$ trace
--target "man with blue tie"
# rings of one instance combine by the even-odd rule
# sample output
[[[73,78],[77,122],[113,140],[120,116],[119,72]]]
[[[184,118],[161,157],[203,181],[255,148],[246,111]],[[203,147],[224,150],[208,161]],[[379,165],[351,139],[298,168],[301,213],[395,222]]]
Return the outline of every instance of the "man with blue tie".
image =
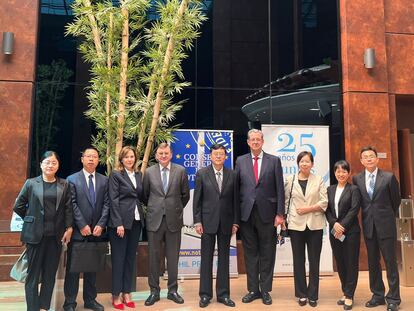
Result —
[[[72,200],[74,220],[74,228],[72,241],[82,241],[91,236],[96,241],[103,239],[102,235],[106,227],[109,211],[108,182],[108,178],[96,172],[99,161],[98,151],[92,147],[88,147],[82,153],[81,161],[83,166],[82,170],[69,176],[66,180],[70,183]],[[77,304],[76,299],[78,293],[79,283],[79,273],[70,273],[69,270],[70,265],[72,244],[68,244],[68,262],[64,285],[65,300],[64,307],[64,311],[71,311],[75,310]],[[105,309],[102,305],[96,301],[96,273],[83,273],[83,292],[84,308],[99,311]]]
[[[353,184],[357,186],[361,192],[362,198],[361,205],[363,230],[368,257],[369,277],[370,289],[373,294],[371,299],[364,306],[371,308],[387,303],[387,311],[397,311],[401,302],[399,284],[399,277],[396,256],[396,236],[397,232],[395,219],[401,200],[398,181],[393,173],[380,170],[377,165],[379,161],[376,149],[370,146],[361,149],[360,156],[360,160],[365,168],[363,172],[353,177]],[[382,278],[382,272],[380,260],[381,254],[384,259],[387,275],[389,290],[386,296],[384,284]]]
[[[181,229],[183,226],[183,210],[187,203],[190,196],[189,191],[188,176],[184,167],[170,162],[173,155],[171,147],[166,143],[160,143],[156,150],[156,159],[159,163],[148,168],[145,172],[143,182],[143,201],[147,206],[146,221],[146,225],[148,240],[149,264],[149,272],[148,281],[150,288],[150,294],[145,303],[146,306],[150,306],[160,300],[160,290],[159,281],[160,271],[161,249],[162,242],[164,242],[165,250],[165,256],[167,260],[168,282],[168,290],[167,299],[171,300],[178,304],[183,304],[184,300],[177,291],[178,287],[177,276],[178,278],[178,264],[181,239]]]

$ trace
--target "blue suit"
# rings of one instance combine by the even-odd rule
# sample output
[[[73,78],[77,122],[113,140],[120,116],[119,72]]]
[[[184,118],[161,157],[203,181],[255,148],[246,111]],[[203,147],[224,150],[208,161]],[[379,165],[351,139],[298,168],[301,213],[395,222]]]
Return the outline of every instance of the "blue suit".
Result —
[[[108,177],[95,172],[95,192],[96,202],[93,206],[93,201],[89,194],[87,181],[83,169],[69,176],[67,180],[70,186],[73,210],[74,224],[74,228],[72,238],[73,241],[81,241],[85,239],[79,231],[88,224],[92,232],[95,226],[99,226],[105,230],[108,220],[109,212]],[[71,242],[68,248],[68,261],[64,287],[65,297],[65,301],[64,308],[72,307],[75,308],[79,285],[79,273],[70,273],[69,271],[71,256]],[[94,301],[97,295],[96,290],[96,273],[84,273],[83,292],[83,298],[85,303]],[[105,238],[103,230],[101,237],[93,240],[101,240]]]

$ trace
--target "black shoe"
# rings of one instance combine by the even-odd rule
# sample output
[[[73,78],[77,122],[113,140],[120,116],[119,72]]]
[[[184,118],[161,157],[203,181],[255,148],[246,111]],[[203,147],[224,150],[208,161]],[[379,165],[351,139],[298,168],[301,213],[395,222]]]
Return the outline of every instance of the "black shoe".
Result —
[[[176,292],[171,292],[173,293],[168,293],[167,298],[168,299],[173,301],[178,304],[182,304],[184,303],[184,299]]]
[[[318,301],[314,300],[309,299],[308,302],[308,304],[312,307],[316,307],[317,306],[317,302]]]
[[[66,311],[75,311],[75,308],[71,306],[67,307],[64,307],[63,310]]]
[[[394,303],[389,303],[387,306],[387,311],[395,311],[399,310],[399,305]]]
[[[217,298],[217,301],[220,303],[224,304],[226,306],[231,307],[235,307],[235,304],[233,300],[232,301],[229,297],[226,297],[222,298]]]
[[[267,292],[262,292],[262,300],[263,304],[267,305],[271,305],[272,303],[272,299],[269,293]]]
[[[260,293],[261,292],[251,292],[247,293],[242,299],[242,302],[245,303],[249,303],[253,301],[262,297]]]
[[[343,309],[346,310],[352,310],[353,304],[353,299],[349,298],[346,298],[344,302]]]
[[[344,296],[343,296],[337,301],[337,305],[344,305],[346,297]]]
[[[160,300],[160,298],[159,293],[154,293],[156,292],[152,293],[151,293],[145,301],[145,306],[150,306],[154,304],[156,302]]]
[[[385,305],[385,300],[377,300],[373,298],[371,299],[367,302],[366,301],[365,307],[369,308],[376,307],[380,305]]]
[[[90,309],[96,311],[102,311],[104,310],[104,306],[99,303],[95,300],[92,300],[92,301],[84,303],[84,308],[86,309]]]
[[[299,298],[298,301],[299,306],[305,306],[307,303],[307,299],[305,298]]]
[[[203,308],[207,307],[210,303],[210,298],[209,298],[205,296],[203,296],[202,298],[201,296],[199,303],[199,307]]]

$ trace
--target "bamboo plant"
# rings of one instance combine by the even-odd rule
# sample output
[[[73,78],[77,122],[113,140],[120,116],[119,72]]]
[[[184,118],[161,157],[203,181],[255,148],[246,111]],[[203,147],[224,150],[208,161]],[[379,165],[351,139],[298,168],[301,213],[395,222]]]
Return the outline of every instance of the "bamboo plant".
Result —
[[[159,1],[157,5],[158,20],[147,21],[147,11],[153,1],[149,0],[120,0],[116,6],[109,0],[97,1],[75,0],[72,6],[75,18],[67,27],[67,34],[80,38],[79,49],[83,55],[85,61],[91,65],[91,78],[88,90],[89,108],[86,113],[87,117],[95,122],[98,133],[93,139],[93,144],[104,157],[103,161],[106,165],[108,175],[114,167],[114,163],[125,141],[136,141],[137,153],[142,172],[147,167],[154,143],[171,140],[171,130],[176,128],[169,125],[184,102],[174,102],[174,95],[190,84],[185,82],[181,66],[182,60],[186,58],[194,39],[199,35],[198,31],[205,19],[198,0],[175,0]]]

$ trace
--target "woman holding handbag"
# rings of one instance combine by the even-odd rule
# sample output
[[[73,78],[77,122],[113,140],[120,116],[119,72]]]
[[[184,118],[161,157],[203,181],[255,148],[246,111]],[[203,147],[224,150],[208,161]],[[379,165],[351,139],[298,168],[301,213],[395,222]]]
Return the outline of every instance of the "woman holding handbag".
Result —
[[[112,172],[109,179],[110,214],[108,226],[108,234],[111,247],[112,273],[112,304],[115,309],[123,310],[125,305],[130,308],[135,308],[135,304],[131,299],[131,295],[135,258],[141,232],[143,226],[144,216],[141,204],[142,188],[142,177],[141,173],[136,171],[136,156],[135,149],[130,146],[124,146],[120,152],[118,160],[117,169]]]
[[[28,272],[25,283],[25,293],[28,311],[49,310],[55,281],[55,277],[59,262],[62,244],[67,244],[70,240],[72,233],[72,206],[69,186],[65,179],[59,179],[56,175],[60,161],[56,151],[46,151],[42,156],[40,165],[42,172],[40,176],[26,180],[26,181],[17,198],[13,209],[24,221],[20,240],[26,244],[28,263]],[[41,279],[40,295],[38,289],[39,279]]]
[[[337,268],[340,279],[343,296],[336,304],[343,305],[344,310],[351,310],[353,305],[353,299],[358,279],[360,240],[360,228],[358,220],[358,215],[360,207],[361,195],[357,186],[348,183],[348,179],[350,175],[350,166],[347,161],[342,160],[335,163],[334,168],[334,175],[339,183],[328,187],[328,207],[326,211],[326,217],[330,227],[330,240],[333,253],[337,264]]]
[[[326,225],[326,221],[324,213],[327,207],[327,196],[326,187],[321,176],[316,175],[311,172],[314,162],[314,158],[311,152],[303,151],[297,155],[297,162],[299,169],[298,173],[287,178],[285,186],[286,199],[287,219],[293,256],[295,295],[298,299],[298,304],[303,307],[307,303],[313,307],[317,306],[319,283],[319,268],[322,245],[323,230]],[[305,245],[308,251],[309,269],[309,284],[306,283],[305,256]]]

